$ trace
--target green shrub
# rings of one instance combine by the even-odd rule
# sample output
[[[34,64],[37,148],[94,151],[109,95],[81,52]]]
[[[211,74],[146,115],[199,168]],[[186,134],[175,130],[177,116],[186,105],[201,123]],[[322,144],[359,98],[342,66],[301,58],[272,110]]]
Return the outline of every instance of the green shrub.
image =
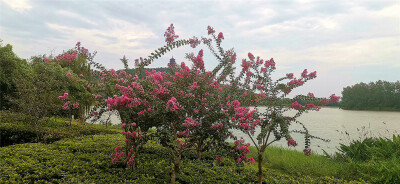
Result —
[[[123,135],[117,134],[108,134],[106,135],[93,135],[71,138],[66,138],[51,144],[33,143],[14,145],[0,148],[0,183],[169,183],[172,166],[171,162],[172,158],[165,149],[154,141],[150,141],[144,145],[137,157],[137,168],[132,171],[126,169],[122,163],[111,164],[111,155],[115,146],[123,144]],[[247,165],[239,164],[225,157],[220,164],[214,160],[208,159],[200,161],[187,157],[182,160],[182,170],[177,176],[177,183],[255,183],[257,171],[254,165]],[[298,174],[288,175],[272,169],[264,169],[265,183],[346,183],[346,181],[329,177],[312,177]],[[210,159],[217,153],[205,153]]]
[[[102,126],[86,124],[77,124],[75,123],[71,126],[64,124],[62,120],[58,121],[50,120],[40,122],[41,124],[40,129],[29,122],[30,117],[19,113],[0,111],[1,118],[0,127],[0,147],[17,144],[32,142],[38,142],[38,134],[40,137],[39,141],[45,143],[49,143],[68,137],[75,137],[84,135],[107,134],[113,134],[118,133],[113,129],[106,129]]]
[[[367,138],[361,141],[359,140],[352,141],[349,146],[342,144],[340,145],[339,152],[336,156],[338,158],[346,160],[346,159],[350,159],[354,161],[361,161],[361,162],[373,160],[385,160],[395,158],[400,158],[400,135],[393,135],[393,139],[383,138],[377,138],[373,137]]]

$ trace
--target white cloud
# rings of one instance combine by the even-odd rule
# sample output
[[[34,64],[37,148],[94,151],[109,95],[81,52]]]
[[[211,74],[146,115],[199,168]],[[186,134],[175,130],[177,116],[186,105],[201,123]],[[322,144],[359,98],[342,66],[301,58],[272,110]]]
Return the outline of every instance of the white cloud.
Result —
[[[331,30],[336,29],[339,25],[335,20],[329,17],[322,17],[324,18],[316,17],[304,17],[294,20],[285,21],[280,23],[263,26],[259,28],[252,30],[251,30],[247,33],[252,35],[257,34],[255,35],[261,34],[270,37],[272,37],[293,32],[297,32],[312,31]]]
[[[32,7],[30,3],[29,4],[28,0],[0,0],[3,2],[8,6],[15,11],[17,11],[21,13],[27,10],[30,10]]]
[[[308,61],[317,62],[332,69],[334,68],[373,65],[383,65],[387,66],[400,67],[400,36],[393,36],[391,37],[382,37],[369,39],[357,40],[324,45],[296,50],[280,49],[274,49],[256,50],[255,53],[264,55],[267,54],[274,57],[277,61],[286,65],[291,65],[295,63],[308,62]]]
[[[144,39],[157,38],[157,36],[149,29],[142,25],[135,25],[129,22],[121,20],[115,19],[106,19],[104,28],[100,29],[93,29],[74,27],[70,27],[57,24],[47,23],[47,26],[64,34],[69,36],[69,39],[75,39],[75,41],[86,41],[90,42],[98,48],[98,47],[106,49],[107,51],[116,53],[120,52],[129,48],[137,47],[141,45],[140,41]]]
[[[71,17],[72,18],[83,21],[83,22],[93,25],[98,25],[97,23],[90,20],[86,18],[81,15],[77,14],[73,12],[63,10],[59,10],[58,12],[57,10],[57,13],[63,16]]]

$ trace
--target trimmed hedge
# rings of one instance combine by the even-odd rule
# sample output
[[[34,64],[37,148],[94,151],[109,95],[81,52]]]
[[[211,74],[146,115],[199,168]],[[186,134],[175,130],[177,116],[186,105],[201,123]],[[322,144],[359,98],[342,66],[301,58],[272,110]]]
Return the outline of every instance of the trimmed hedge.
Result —
[[[22,114],[5,111],[0,111],[0,147],[23,143],[36,142],[49,143],[68,137],[73,137],[85,135],[104,134],[114,134],[119,133],[114,130],[106,129],[99,126],[87,124],[73,124],[70,126],[62,122],[62,120],[56,122],[52,120],[40,122],[41,124],[40,129],[36,128],[30,121],[30,117]],[[40,135],[40,139],[38,141],[38,135]]]
[[[118,145],[123,145],[124,136],[119,134],[117,135],[106,134],[108,135],[94,135],[72,138],[67,138],[50,144],[32,143],[14,145],[0,148],[0,183],[169,183],[170,179],[170,172],[172,168],[172,158],[165,149],[156,143],[151,141],[143,146],[136,158],[138,167],[133,171],[125,169],[122,163],[111,164],[111,155],[114,148]],[[207,159],[200,161],[191,159],[188,156],[182,159],[182,168],[177,177],[177,183],[252,183],[256,182],[257,176],[257,171],[254,165],[247,165],[239,164],[228,159],[223,159],[221,163]],[[265,169],[265,183],[347,183],[346,181],[340,180],[334,178],[324,177],[313,178],[308,176],[283,174],[275,170]],[[205,153],[211,159],[213,153]]]

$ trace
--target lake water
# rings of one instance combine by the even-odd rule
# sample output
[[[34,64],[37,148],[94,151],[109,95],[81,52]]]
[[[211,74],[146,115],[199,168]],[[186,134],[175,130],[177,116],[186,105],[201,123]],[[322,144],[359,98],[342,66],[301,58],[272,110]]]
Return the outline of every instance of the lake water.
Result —
[[[324,150],[330,154],[335,153],[340,145],[340,143],[349,144],[351,140],[358,140],[373,136],[386,137],[391,138],[393,134],[400,134],[400,112],[365,111],[344,110],[336,108],[323,108],[318,111],[313,111],[303,114],[297,119],[306,126],[310,134],[319,137],[330,140],[330,143],[315,139],[311,139],[311,149],[317,153],[322,154]],[[298,144],[298,146],[290,149],[295,149],[301,151],[304,149],[304,135],[292,133],[292,137]],[[287,140],[282,140],[271,145],[287,147]],[[239,131],[235,131],[235,135],[242,136],[247,141],[251,141],[248,136]],[[294,125],[292,129],[302,130],[301,125]],[[263,107],[258,109],[263,110]]]
[[[336,108],[323,108],[318,111],[312,111],[308,113],[304,113],[298,120],[303,123],[308,129],[310,134],[319,137],[330,140],[330,142],[326,142],[314,139],[311,140],[311,149],[317,153],[322,154],[324,150],[331,154],[337,151],[337,147],[339,147],[339,143],[348,144],[351,140],[374,136],[387,137],[391,138],[393,134],[400,134],[400,112],[365,111],[344,110]],[[293,132],[292,136],[294,140],[298,142],[298,146],[290,149],[295,149],[301,151],[304,149],[304,136],[300,134],[294,134]],[[239,137],[243,137],[246,141],[251,143],[250,137],[240,131],[234,131],[235,135]],[[277,146],[287,147],[287,143],[285,139],[271,144]],[[111,116],[111,122],[114,124],[119,124],[120,120],[115,116]],[[301,130],[301,126],[296,125],[292,128]],[[263,110],[263,107],[258,109]],[[108,117],[104,116],[102,117],[106,118]]]

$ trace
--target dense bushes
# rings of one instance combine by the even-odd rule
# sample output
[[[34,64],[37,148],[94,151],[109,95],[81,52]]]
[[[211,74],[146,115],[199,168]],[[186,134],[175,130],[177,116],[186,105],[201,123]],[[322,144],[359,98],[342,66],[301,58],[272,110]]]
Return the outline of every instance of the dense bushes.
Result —
[[[168,183],[170,178],[170,171],[172,168],[171,162],[172,158],[166,149],[152,141],[144,145],[137,158],[138,168],[133,171],[127,169],[121,164],[111,164],[110,159],[113,148],[123,143],[123,135],[109,135],[92,135],[81,137],[63,139],[52,144],[32,143],[8,146],[0,148],[0,183],[117,183]],[[252,183],[256,182],[255,176],[257,171],[255,167],[236,163],[228,159],[223,159],[221,163],[210,159],[204,159],[201,161],[190,159],[190,155],[183,157],[182,164],[182,171],[177,176],[177,183]],[[345,181],[329,177],[312,177],[301,175],[291,175],[283,174],[275,170],[268,169],[264,169],[265,181],[268,183],[345,183]],[[210,158],[215,156],[213,152],[205,153],[204,158]]]
[[[341,144],[340,149],[339,148],[340,153],[337,153],[336,158],[343,161],[348,162],[350,167],[351,167],[352,175],[361,177],[361,178],[372,183],[400,183],[400,136],[393,135],[393,139],[383,138],[377,138],[373,137],[362,140],[356,140],[352,142],[348,146]]]
[[[41,142],[48,143],[56,141],[66,137],[72,137],[85,135],[104,134],[113,134],[118,132],[111,130],[107,130],[94,125],[75,124],[70,126],[60,120],[56,121],[53,119],[41,122],[39,122],[43,125],[39,129],[29,122],[30,117],[19,113],[13,113],[4,111],[0,111],[0,146],[8,146],[8,145],[40,141]]]

